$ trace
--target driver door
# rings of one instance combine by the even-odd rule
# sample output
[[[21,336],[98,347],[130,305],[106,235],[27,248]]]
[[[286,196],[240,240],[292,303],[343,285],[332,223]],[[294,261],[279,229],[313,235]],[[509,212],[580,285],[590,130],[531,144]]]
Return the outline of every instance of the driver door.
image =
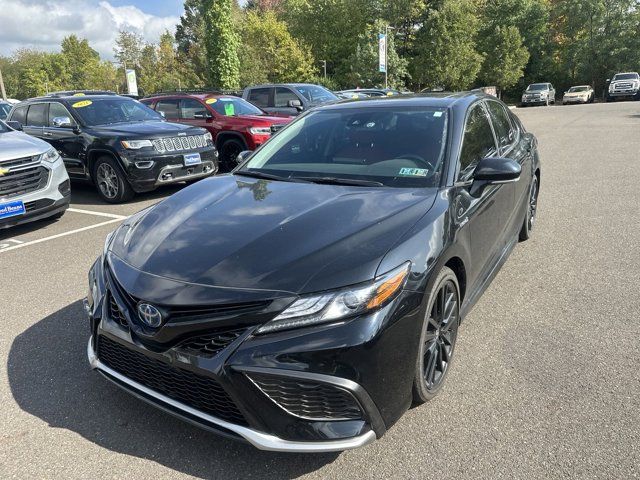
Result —
[[[77,134],[74,130],[77,126],[76,122],[65,106],[58,102],[53,102],[49,104],[49,111],[47,124],[43,129],[44,138],[56,149],[62,158],[66,168],[70,177],[75,178],[84,178],[88,177],[88,172],[83,161],[86,157],[86,151],[83,141],[82,136]],[[71,126],[67,127],[56,127],[53,122],[54,118],[60,118],[65,117],[71,120]]]

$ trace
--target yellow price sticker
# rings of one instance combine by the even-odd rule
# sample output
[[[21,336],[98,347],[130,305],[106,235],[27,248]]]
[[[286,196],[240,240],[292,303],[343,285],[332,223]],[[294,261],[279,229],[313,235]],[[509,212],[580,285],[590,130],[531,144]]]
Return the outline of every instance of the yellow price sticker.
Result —
[[[73,96],[84,96],[85,94],[81,92],[80,92],[73,94]]]
[[[205,101],[206,104],[212,104],[217,102],[217,99],[215,98],[210,98]]]
[[[88,100],[84,100],[84,101],[77,102],[72,105],[73,108],[81,108],[86,107],[92,104],[92,101]]]
[[[393,92],[387,92],[386,95],[389,96],[393,96]]]

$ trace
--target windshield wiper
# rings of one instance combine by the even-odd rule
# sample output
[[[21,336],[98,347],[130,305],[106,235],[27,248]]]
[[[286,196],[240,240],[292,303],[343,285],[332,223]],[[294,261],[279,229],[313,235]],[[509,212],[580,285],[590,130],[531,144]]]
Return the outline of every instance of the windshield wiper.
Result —
[[[313,183],[322,184],[344,185],[351,186],[363,186],[382,187],[385,185],[380,182],[368,180],[352,179],[332,177],[310,177],[305,176],[301,177],[292,177],[292,179],[305,181]]]
[[[241,170],[233,173],[234,175],[238,175],[250,177],[254,178],[271,180],[288,182],[292,182],[297,181],[289,177],[284,177],[276,175],[258,171],[246,170]]]

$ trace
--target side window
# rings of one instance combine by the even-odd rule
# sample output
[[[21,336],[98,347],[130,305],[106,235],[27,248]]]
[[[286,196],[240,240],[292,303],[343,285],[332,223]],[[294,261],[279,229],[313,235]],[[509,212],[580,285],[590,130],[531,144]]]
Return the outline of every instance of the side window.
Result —
[[[269,105],[270,88],[256,88],[251,90],[248,97],[248,101],[259,107],[268,107]]]
[[[53,127],[53,119],[57,117],[68,117],[71,121],[74,126],[75,124],[73,118],[64,105],[54,102],[49,104],[48,126]]]
[[[159,113],[163,113],[166,118],[171,118],[175,119],[179,118],[179,99],[165,99],[157,102],[155,110]]]
[[[180,118],[185,119],[196,119],[195,114],[206,115],[207,111],[206,107],[201,104],[198,100],[192,99],[182,99],[180,103]]]
[[[509,147],[515,139],[515,131],[512,126],[507,113],[503,106],[497,102],[493,101],[488,101],[487,104],[493,123],[499,146],[502,148]]]
[[[281,87],[277,87],[275,94],[275,108],[281,108],[288,107],[288,102],[291,100],[299,100],[299,97],[288,88]]]
[[[467,119],[463,139],[463,143],[460,156],[460,169],[459,178],[467,179],[473,171],[480,160],[496,153],[496,147],[492,129],[485,111],[481,104],[477,104],[471,108]]]
[[[32,104],[29,108],[25,125],[29,126],[42,127],[47,125],[48,118],[47,117],[47,110],[48,104],[44,103],[38,104]]]
[[[24,125],[25,123],[26,125],[26,120],[27,106],[18,106],[20,107],[16,107],[10,119],[13,121],[17,121]]]

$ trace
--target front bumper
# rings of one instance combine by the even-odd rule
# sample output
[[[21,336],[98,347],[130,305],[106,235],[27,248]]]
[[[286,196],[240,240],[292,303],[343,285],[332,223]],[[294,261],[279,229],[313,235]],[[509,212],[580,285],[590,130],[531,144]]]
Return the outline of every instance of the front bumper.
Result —
[[[49,175],[47,183],[45,187],[39,190],[18,196],[7,198],[0,198],[0,203],[7,201],[14,201],[18,200],[23,202],[25,206],[25,213],[21,215],[0,219],[0,229],[8,228],[14,226],[44,219],[65,211],[69,207],[70,201],[70,186],[68,174],[61,159],[52,164],[40,164],[45,168],[49,170]]]
[[[215,174],[218,170],[218,153],[214,146],[210,146],[179,153],[154,153],[142,151],[122,151],[120,155],[124,163],[128,180],[134,190],[139,193],[154,190],[159,186],[184,181],[198,180]],[[200,153],[201,164],[190,166],[185,165],[184,155]]]
[[[339,451],[363,446],[382,436],[411,404],[414,369],[421,323],[419,294],[404,292],[386,307],[372,314],[341,323],[263,335],[254,335],[254,330],[269,316],[262,313],[246,314],[196,327],[208,332],[220,321],[234,328],[243,327],[243,332],[212,357],[185,351],[180,342],[185,336],[184,324],[170,321],[152,335],[161,345],[137,333],[136,319],[128,314],[117,320],[110,309],[111,301],[120,302],[119,293],[112,294],[112,272],[102,281],[102,264],[98,260],[90,273],[91,301],[85,304],[91,327],[88,356],[91,367],[122,388],[161,409],[199,426],[225,436],[246,441],[260,449],[297,452],[318,452]],[[222,393],[211,396],[224,410],[207,409],[201,401],[174,389],[171,385],[190,385],[194,382],[213,382]],[[317,412],[318,401],[324,412],[336,406],[342,411],[355,405],[361,415],[339,418],[332,414],[322,418]],[[121,357],[113,358],[113,349],[121,351]],[[329,392],[320,399],[316,393],[321,390]],[[270,383],[277,384],[278,391],[269,390]],[[308,411],[295,410],[300,404]],[[172,288],[169,283],[163,282],[164,287]]]
[[[639,94],[640,90],[636,89],[628,89],[626,90],[620,90],[610,91],[608,92],[608,96],[612,98],[622,98],[635,97]]]
[[[576,104],[584,104],[588,103],[589,99],[587,96],[587,98],[583,97],[564,97],[563,100],[563,104],[575,103]]]

